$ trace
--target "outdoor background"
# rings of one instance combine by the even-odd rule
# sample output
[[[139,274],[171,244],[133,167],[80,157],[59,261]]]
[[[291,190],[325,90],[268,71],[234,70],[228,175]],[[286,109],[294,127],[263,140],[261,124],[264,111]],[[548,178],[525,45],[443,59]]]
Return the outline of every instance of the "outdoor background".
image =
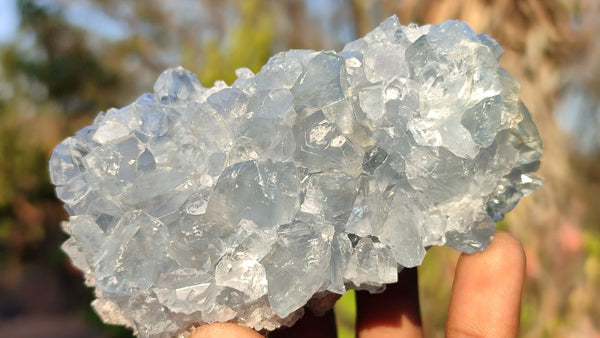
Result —
[[[0,337],[130,337],[130,330],[103,325],[89,307],[93,292],[83,287],[81,276],[58,247],[66,238],[58,226],[67,216],[56,198],[47,173],[47,161],[55,144],[90,122],[99,111],[128,104],[141,94],[151,90],[154,81],[164,68],[180,64],[196,73],[205,87],[220,79],[232,83],[235,68],[245,66],[257,72],[271,54],[292,48],[340,49],[343,44],[363,35],[385,18],[396,12],[402,23],[438,23],[451,17],[466,21],[478,33],[489,33],[506,49],[501,64],[522,83],[521,96],[538,124],[545,146],[540,173],[547,179],[543,188],[524,199],[499,227],[516,235],[525,245],[527,257],[527,278],[522,311],[521,337],[600,337],[600,0],[291,0],[226,0],[136,1],[104,0],[0,0]],[[446,248],[432,248],[420,270],[420,289],[426,337],[442,337],[454,267],[458,254]],[[346,297],[346,305],[337,307],[343,337],[352,337],[352,301]]]

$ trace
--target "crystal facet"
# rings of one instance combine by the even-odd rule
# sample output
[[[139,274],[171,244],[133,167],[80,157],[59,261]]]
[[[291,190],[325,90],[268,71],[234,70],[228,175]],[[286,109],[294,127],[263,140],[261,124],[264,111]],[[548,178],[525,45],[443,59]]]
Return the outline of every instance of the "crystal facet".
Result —
[[[168,69],[157,79],[153,94],[145,94],[130,105],[100,114],[93,123],[57,146],[50,160],[50,176],[71,217],[63,228],[72,236],[62,245],[97,293],[93,306],[106,322],[132,326],[141,337],[168,336],[189,325],[231,320],[259,330],[293,324],[303,313],[305,304],[318,312],[332,306],[330,294],[340,294],[351,288],[378,291],[397,280],[398,269],[420,265],[429,245],[446,245],[466,253],[484,249],[495,231],[495,226],[523,195],[542,185],[535,173],[542,150],[539,134],[525,106],[518,101],[518,83],[497,65],[502,49],[488,36],[475,34],[462,22],[450,21],[434,26],[401,26],[393,16],[363,38],[349,43],[340,53],[297,50],[277,54],[256,74],[241,68],[232,87],[221,82],[204,89],[193,74],[181,68]]]

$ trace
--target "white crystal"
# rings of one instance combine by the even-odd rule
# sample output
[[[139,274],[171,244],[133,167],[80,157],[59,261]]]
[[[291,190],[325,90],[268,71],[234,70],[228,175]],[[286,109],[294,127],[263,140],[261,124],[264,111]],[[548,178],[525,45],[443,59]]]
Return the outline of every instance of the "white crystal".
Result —
[[[239,252],[233,255],[227,255],[222,258],[215,268],[215,281],[216,285],[230,287],[239,291],[247,295],[250,301],[254,301],[267,294],[268,288],[265,270],[265,267],[261,264],[249,254],[245,252]]]
[[[291,325],[303,315],[305,304],[317,312],[329,309],[331,293],[340,294],[351,288],[377,292],[397,280],[398,269],[419,265],[430,245],[445,245],[470,253],[486,247],[496,225],[521,197],[542,185],[535,173],[543,145],[530,115],[518,99],[518,83],[497,65],[502,50],[490,37],[473,33],[465,24],[453,20],[434,26],[401,26],[393,16],[363,38],[349,43],[340,53],[294,50],[277,54],[256,74],[243,67],[231,88],[221,81],[208,89],[201,86],[193,74],[179,67],[167,70],[157,79],[153,94],[145,94],[126,107],[101,113],[93,123],[58,145],[50,158],[50,177],[71,218],[63,227],[71,236],[62,246],[85,276],[87,284],[96,287],[95,309],[106,322],[127,325],[144,337],[171,336],[190,325],[231,320],[259,330]]]

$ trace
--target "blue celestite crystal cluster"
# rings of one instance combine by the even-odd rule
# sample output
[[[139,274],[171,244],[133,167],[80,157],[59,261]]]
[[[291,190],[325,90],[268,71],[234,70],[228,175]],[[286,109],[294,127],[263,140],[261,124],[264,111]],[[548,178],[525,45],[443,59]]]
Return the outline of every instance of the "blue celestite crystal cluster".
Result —
[[[542,185],[535,173],[543,144],[527,110],[518,99],[519,84],[497,64],[503,50],[488,36],[474,34],[466,24],[451,20],[435,26],[401,26],[394,15],[364,37],[346,45],[342,52],[294,50],[274,55],[257,75],[242,67],[232,87],[218,81],[213,88],[203,88],[193,74],[181,68],[170,68],[160,75],[152,93],[141,95],[133,104],[101,113],[94,122],[57,146],[50,160],[51,179],[70,216],[63,229],[72,236],[62,246],[96,291],[95,309],[106,322],[128,325],[143,337],[171,336],[189,325],[231,320],[260,330],[293,324],[302,315],[306,304],[319,311],[332,306],[333,294],[342,294],[349,288],[380,291],[385,284],[396,282],[398,270],[420,264],[429,245],[446,245],[466,253],[484,249],[494,234],[495,224],[525,195]]]

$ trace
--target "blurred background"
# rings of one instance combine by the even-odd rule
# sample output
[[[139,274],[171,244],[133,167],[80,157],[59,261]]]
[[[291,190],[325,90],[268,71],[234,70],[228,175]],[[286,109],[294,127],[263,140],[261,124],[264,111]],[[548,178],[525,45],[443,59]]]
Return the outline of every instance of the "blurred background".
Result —
[[[369,31],[385,18],[395,13],[404,25],[411,22],[435,24],[453,17],[467,22],[477,33],[488,33],[506,49],[500,64],[521,82],[521,97],[532,113],[546,145],[540,172],[547,180],[543,188],[524,199],[499,227],[516,235],[525,245],[527,257],[527,279],[522,311],[521,337],[600,337],[600,0],[266,0],[153,0],[129,2],[117,0],[0,0],[0,337],[132,337],[129,330],[103,325],[89,306],[93,292],[83,286],[82,277],[58,247],[66,238],[58,226],[67,216],[56,198],[47,173],[47,161],[55,144],[90,122],[99,111],[126,105],[142,93],[151,90],[154,81],[164,68],[180,64],[196,73],[205,87],[220,78],[231,84],[236,68],[245,66],[257,72],[271,54],[292,48],[337,49]],[[442,337],[453,273],[458,254],[447,248],[432,248],[420,270],[420,289],[426,337]],[[352,337],[352,296],[337,307],[341,337]]]

